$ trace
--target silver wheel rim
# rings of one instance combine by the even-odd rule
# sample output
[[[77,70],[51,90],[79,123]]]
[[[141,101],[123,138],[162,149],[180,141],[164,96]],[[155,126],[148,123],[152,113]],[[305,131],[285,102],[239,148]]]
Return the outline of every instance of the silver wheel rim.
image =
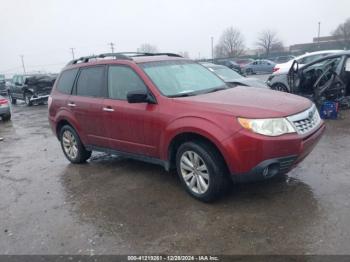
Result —
[[[181,174],[188,188],[193,192],[199,194],[204,194],[208,190],[209,184],[209,172],[207,167],[205,163],[201,157],[196,153],[192,151],[187,151],[182,154],[180,161],[180,166]]]
[[[286,88],[282,85],[279,84],[275,86],[275,90],[283,92],[286,92]]]
[[[77,157],[78,153],[78,149],[77,142],[74,136],[70,131],[67,130],[63,132],[62,139],[63,147],[65,152],[68,156],[69,158],[74,159]]]

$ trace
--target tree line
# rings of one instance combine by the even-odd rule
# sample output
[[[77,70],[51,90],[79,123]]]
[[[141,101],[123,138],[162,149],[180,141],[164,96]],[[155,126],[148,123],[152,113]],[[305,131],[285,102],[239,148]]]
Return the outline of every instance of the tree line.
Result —
[[[247,49],[246,50],[245,40],[243,35],[239,29],[232,26],[225,29],[222,33],[217,44],[215,45],[214,52],[214,57],[219,58],[236,57],[244,55]],[[284,48],[283,43],[276,32],[272,30],[268,29],[260,32],[255,43],[256,47],[261,50],[261,54],[267,57],[269,57],[271,53],[283,51]],[[350,48],[350,17],[345,22],[340,24],[331,34],[339,39],[339,40],[345,47]],[[154,45],[146,43],[137,48],[138,52],[154,53],[158,53],[158,48]],[[189,57],[188,51],[180,51],[179,54],[187,58]]]

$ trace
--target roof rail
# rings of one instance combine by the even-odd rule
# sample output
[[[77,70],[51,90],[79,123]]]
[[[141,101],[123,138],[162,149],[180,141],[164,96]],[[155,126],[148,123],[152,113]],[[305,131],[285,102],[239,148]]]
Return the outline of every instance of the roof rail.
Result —
[[[132,60],[131,58],[127,56],[122,54],[123,53],[103,53],[105,54],[96,55],[81,57],[77,59],[75,59],[69,62],[67,65],[71,65],[76,64],[80,62],[81,63],[85,63],[89,62],[90,59],[104,58],[107,57],[113,57],[117,59]]]
[[[66,65],[71,65],[79,63],[86,63],[90,61],[90,59],[94,59],[110,57],[114,57],[115,59],[128,60],[132,60],[132,57],[149,56],[165,55],[173,57],[183,57],[179,55],[174,53],[156,53],[136,52],[119,52],[117,53],[105,53],[98,55],[96,55],[81,57],[77,59],[72,60]]]

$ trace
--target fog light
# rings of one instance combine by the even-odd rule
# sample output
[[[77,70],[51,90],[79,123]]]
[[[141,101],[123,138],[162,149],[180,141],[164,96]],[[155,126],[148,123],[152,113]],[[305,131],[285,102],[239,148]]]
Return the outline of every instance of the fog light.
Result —
[[[263,173],[262,173],[264,177],[267,177],[269,173],[269,167],[266,167],[263,171]]]
[[[265,168],[264,169],[262,173],[262,174],[265,178],[269,178],[274,176],[278,174],[279,172],[279,166],[280,168],[279,164],[275,163],[270,165]]]

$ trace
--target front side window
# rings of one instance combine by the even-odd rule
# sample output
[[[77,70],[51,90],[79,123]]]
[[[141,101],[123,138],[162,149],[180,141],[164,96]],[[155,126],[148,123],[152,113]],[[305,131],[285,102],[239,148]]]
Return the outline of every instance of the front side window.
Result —
[[[225,83],[217,76],[201,65],[190,61],[176,60],[174,61],[162,61],[145,63],[140,65],[160,91],[164,96],[174,97],[182,95],[193,95],[201,93],[209,92],[214,89],[226,87]]]
[[[71,92],[78,70],[79,69],[70,69],[72,70],[67,70],[62,72],[57,84],[57,89],[61,92],[67,94],[71,94]]]
[[[104,67],[102,66],[98,66],[100,67],[95,67],[83,68],[80,73],[78,79],[76,87],[77,91],[77,95],[81,96],[96,97],[103,97],[104,95],[103,85],[104,81]]]
[[[319,55],[315,55],[307,56],[303,58],[299,61],[297,61],[301,64],[307,64],[312,63],[312,62],[317,60],[325,56],[325,54],[317,54]]]
[[[109,98],[121,100],[126,100],[128,92],[132,91],[143,90],[148,90],[144,83],[136,73],[131,68],[124,66],[110,66],[108,72],[108,92]]]
[[[350,72],[350,58],[347,58],[346,62],[345,69],[346,72]]]

